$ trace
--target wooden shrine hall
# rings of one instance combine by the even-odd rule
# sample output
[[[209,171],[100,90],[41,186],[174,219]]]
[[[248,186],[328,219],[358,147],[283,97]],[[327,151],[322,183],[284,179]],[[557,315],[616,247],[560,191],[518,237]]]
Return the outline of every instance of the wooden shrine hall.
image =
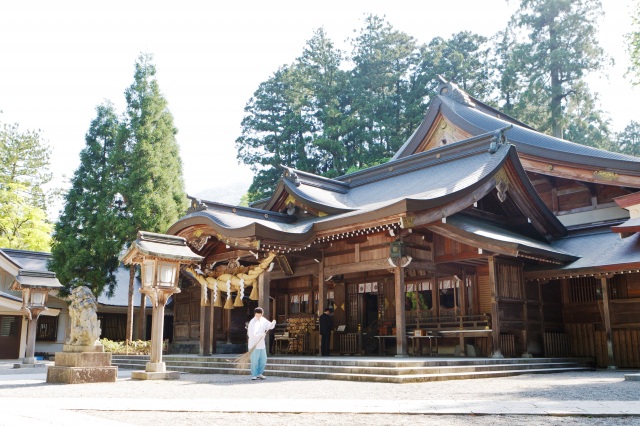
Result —
[[[193,198],[188,213],[167,231],[186,238],[193,250],[205,258],[200,267],[183,273],[183,291],[175,297],[174,347],[206,354],[218,351],[221,344],[245,344],[245,325],[257,305],[264,307],[266,316],[289,328],[278,337],[288,340],[287,349],[307,353],[318,353],[317,317],[327,306],[333,310],[334,331],[330,349],[335,353],[407,355],[528,356],[591,356],[599,366],[640,367],[640,158],[595,149],[545,135],[469,96],[452,83],[442,83],[439,95],[431,101],[424,120],[390,162],[332,180],[286,167],[271,197],[249,207],[233,206]]]

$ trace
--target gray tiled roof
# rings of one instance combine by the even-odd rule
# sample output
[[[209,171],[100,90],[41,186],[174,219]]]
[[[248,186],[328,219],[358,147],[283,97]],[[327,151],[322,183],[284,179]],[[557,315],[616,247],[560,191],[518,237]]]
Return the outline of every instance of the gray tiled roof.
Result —
[[[401,158],[412,155],[418,147],[436,118],[438,113],[442,114],[455,125],[474,136],[502,128],[510,124],[514,126],[507,133],[508,140],[517,147],[519,153],[552,160],[587,166],[601,170],[620,170],[635,174],[640,175],[640,157],[636,157],[607,151],[572,142],[541,133],[487,105],[471,97],[451,82],[444,86],[449,89],[446,95],[438,95],[431,102],[424,119],[418,128],[396,153],[393,159]],[[471,99],[469,103],[463,101],[463,99]],[[461,98],[460,93],[465,94]]]
[[[207,209],[188,213],[181,221],[202,217],[226,232],[229,237],[254,235],[262,229],[274,231],[286,240],[286,234],[309,235],[321,225],[353,217],[364,214],[374,214],[392,206],[404,206],[410,200],[415,208],[425,209],[439,205],[466,191],[495,174],[510,154],[515,158],[511,146],[503,145],[495,153],[490,153],[488,148],[491,135],[487,135],[483,140],[475,141],[464,149],[460,148],[465,144],[443,148],[417,157],[400,160],[343,177],[350,184],[346,192],[323,189],[313,185],[307,185],[303,179],[296,184],[285,180],[285,190],[305,203],[310,200],[317,204],[326,205],[336,209],[342,209],[343,213],[309,219],[298,222],[288,223],[242,214],[242,208],[237,208],[235,212],[224,206],[216,207],[215,203],[206,203]],[[266,216],[273,212],[263,211]]]
[[[627,164],[631,167],[636,166],[635,171],[640,171],[640,157],[636,157],[607,151],[557,138],[516,125],[506,133],[509,141],[515,145],[521,153],[547,157],[555,159],[564,159],[577,163],[596,166],[603,166],[603,160],[609,160],[613,162]],[[445,96],[439,96],[443,103],[463,121],[479,128],[482,133],[503,128],[511,122],[483,112],[478,109],[465,105]]]
[[[572,253],[554,246],[545,242],[536,240],[485,220],[460,214],[447,217],[446,225],[451,225],[480,238],[494,240],[509,244],[521,252],[535,254],[541,254],[560,258],[564,260],[575,260],[578,256]]]
[[[22,269],[37,271],[48,271],[47,263],[52,258],[50,253],[39,252],[23,250],[3,248],[2,251],[8,256]]]
[[[634,235],[626,238],[621,238],[619,234],[606,231],[587,235],[570,236],[552,243],[554,248],[566,251],[580,256],[581,258],[559,269],[570,270],[606,266],[636,264],[640,264],[640,232]]]
[[[115,273],[116,280],[117,284],[115,289],[114,294],[111,298],[107,297],[104,293],[98,297],[98,303],[102,305],[117,306],[128,306],[128,299],[129,277],[130,277],[129,268],[121,264]],[[140,279],[136,276],[134,279],[134,301],[133,303],[134,307],[140,306],[141,294],[139,290],[141,287]],[[147,297],[146,304],[149,308],[152,304]]]
[[[12,295],[4,292],[0,291],[0,297],[14,301],[22,303],[22,298],[17,296]]]
[[[22,269],[15,278],[16,283],[18,283],[20,287],[41,288],[58,289],[63,288],[53,272],[47,271],[34,271]],[[12,290],[16,290],[13,287]]]

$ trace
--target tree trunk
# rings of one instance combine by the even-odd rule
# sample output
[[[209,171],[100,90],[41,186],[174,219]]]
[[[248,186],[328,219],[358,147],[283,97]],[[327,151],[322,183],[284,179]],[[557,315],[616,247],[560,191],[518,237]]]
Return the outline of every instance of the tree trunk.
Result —
[[[551,59],[550,66],[551,88],[551,97],[550,106],[551,118],[552,136],[559,138],[563,138],[563,128],[562,105],[562,101],[564,97],[564,92],[560,75],[560,71],[559,60],[555,56],[556,50],[558,50],[557,31],[553,28],[554,24],[553,22],[550,26],[549,34],[550,38],[550,53]]]
[[[130,269],[130,275],[129,284],[128,301],[127,316],[126,333],[125,340],[128,342],[132,341],[133,324],[134,304],[134,288],[135,270],[135,266],[131,264]]]

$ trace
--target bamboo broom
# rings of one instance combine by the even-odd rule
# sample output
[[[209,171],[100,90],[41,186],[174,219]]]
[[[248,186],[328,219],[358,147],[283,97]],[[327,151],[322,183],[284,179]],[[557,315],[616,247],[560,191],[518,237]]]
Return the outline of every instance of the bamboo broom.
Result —
[[[250,358],[251,354],[260,341],[262,341],[265,337],[267,333],[265,331],[265,334],[259,338],[257,342],[249,349],[249,351],[239,356],[233,361],[237,368],[242,368],[244,369],[249,368],[250,362]]]

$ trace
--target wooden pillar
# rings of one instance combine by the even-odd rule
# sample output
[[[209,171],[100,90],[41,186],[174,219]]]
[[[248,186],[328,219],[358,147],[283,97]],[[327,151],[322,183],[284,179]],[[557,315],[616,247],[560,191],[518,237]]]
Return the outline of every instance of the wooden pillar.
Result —
[[[528,352],[528,330],[529,326],[528,315],[528,307],[526,289],[526,283],[523,276],[521,274],[521,291],[523,302],[523,318],[524,322],[523,339],[523,345],[522,358],[528,358],[533,357]]]
[[[258,290],[259,294],[258,299],[258,306],[263,308],[263,317],[272,320],[271,316],[270,301],[270,274],[268,271],[264,271],[259,277],[258,282]]]
[[[200,332],[200,346],[199,355],[206,356],[212,355],[211,354],[210,323],[209,319],[211,307],[207,305],[200,307],[200,324],[199,328]]]
[[[324,257],[323,255],[319,262],[318,267],[318,310],[317,315],[319,316],[323,314],[326,306],[328,286],[324,278]],[[322,336],[318,335],[319,340],[318,345],[319,350],[318,355],[322,354]]]
[[[602,295],[603,303],[603,319],[605,327],[607,344],[608,369],[616,369],[615,361],[613,352],[612,335],[612,330],[610,316],[609,298],[608,287],[608,278],[604,276],[600,278]]]
[[[504,358],[501,352],[500,337],[499,306],[498,307],[499,300],[495,260],[495,256],[490,256],[488,260],[489,266],[489,273],[491,293],[491,311],[492,319],[491,317],[492,330],[493,358]]]
[[[217,351],[217,337],[215,319],[215,310],[213,298],[213,294],[209,299],[210,303],[210,315],[209,319],[210,329],[211,353],[216,355]]]
[[[462,274],[463,279],[462,280],[456,276],[453,278],[457,281],[454,285],[454,292],[458,291],[458,295],[457,299],[459,304],[458,308],[459,320],[459,327],[462,331],[463,327],[463,317],[466,313],[466,300],[464,276],[464,270]],[[460,332],[459,336],[460,356],[466,356],[466,346],[464,334]]]
[[[147,323],[146,308],[146,294],[140,294],[141,297],[140,302],[139,310],[138,333],[138,340],[146,340],[146,328]]]
[[[407,344],[406,327],[405,304],[406,295],[405,290],[405,270],[402,266],[397,266],[394,271],[395,279],[395,303],[396,325],[396,332],[397,352],[396,356],[407,356]],[[396,262],[401,263],[403,259],[396,259]]]

